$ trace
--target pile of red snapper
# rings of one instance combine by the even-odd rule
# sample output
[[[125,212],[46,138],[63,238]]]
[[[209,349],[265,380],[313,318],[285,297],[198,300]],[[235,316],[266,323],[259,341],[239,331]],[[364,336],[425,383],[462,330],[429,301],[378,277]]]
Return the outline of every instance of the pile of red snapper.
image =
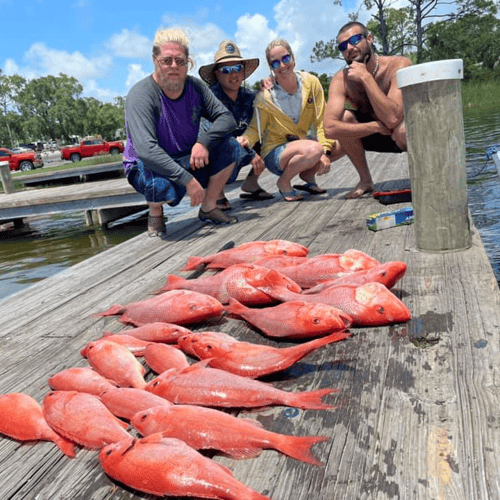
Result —
[[[298,460],[317,466],[322,465],[312,453],[312,446],[329,438],[325,436],[290,436],[267,431],[256,421],[233,417],[219,408],[255,408],[278,405],[314,410],[331,410],[336,407],[322,401],[323,397],[338,390],[330,389],[293,393],[280,390],[256,379],[290,367],[315,349],[351,337],[347,330],[351,326],[382,325],[409,321],[411,312],[389,289],[406,273],[406,264],[398,261],[382,264],[361,251],[349,250],[342,254],[326,254],[309,258],[307,248],[293,242],[275,240],[252,242],[205,257],[190,257],[184,271],[192,270],[202,266],[220,271],[212,276],[190,279],[169,275],[166,284],[149,299],[125,305],[115,305],[96,316],[119,315],[119,321],[134,327],[117,334],[104,331],[102,338],[88,343],[81,352],[91,366],[70,368],[53,375],[48,382],[52,391],[47,394],[42,405],[26,394],[12,393],[0,396],[0,433],[20,441],[51,440],[67,457],[76,457],[76,445],[99,451],[99,462],[108,476],[139,491],[162,496],[189,496],[220,499],[248,500],[268,498],[237,481],[229,470],[201,454],[198,450],[216,450],[235,458],[255,458],[265,449],[272,449]],[[286,348],[277,348],[240,341],[225,333],[209,331],[193,332],[183,325],[197,325],[224,312],[243,319],[269,338],[308,341]],[[146,382],[147,367],[158,376]],[[191,365],[185,354],[200,360]],[[145,365],[137,360],[143,356]]]

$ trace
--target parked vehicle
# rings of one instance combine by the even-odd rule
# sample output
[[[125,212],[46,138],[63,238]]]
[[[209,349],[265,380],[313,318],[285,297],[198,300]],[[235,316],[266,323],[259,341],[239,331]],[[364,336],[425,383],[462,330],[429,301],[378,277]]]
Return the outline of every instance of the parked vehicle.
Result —
[[[70,160],[74,162],[79,161],[83,158],[99,155],[107,155],[105,154],[118,155],[124,151],[124,147],[123,142],[119,141],[108,142],[100,139],[91,138],[83,139],[78,146],[65,147],[61,149],[61,159],[66,160]]]
[[[25,152],[30,152],[34,151],[30,148],[22,147],[19,146],[19,147],[12,148],[9,150],[16,154],[22,153]]]
[[[13,171],[21,170],[22,171],[29,171],[35,168],[43,167],[44,163],[40,155],[33,152],[34,151],[28,152],[16,153],[6,148],[0,148],[0,162],[8,161],[10,170]]]

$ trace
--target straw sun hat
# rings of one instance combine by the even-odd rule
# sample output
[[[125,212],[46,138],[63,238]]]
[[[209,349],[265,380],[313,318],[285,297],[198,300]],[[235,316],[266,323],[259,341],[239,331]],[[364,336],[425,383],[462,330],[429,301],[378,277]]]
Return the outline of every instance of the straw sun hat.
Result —
[[[229,40],[230,41],[222,41],[214,57],[214,63],[200,67],[199,74],[202,79],[210,85],[216,82],[217,80],[214,73],[216,68],[219,64],[232,62],[235,63],[242,63],[244,66],[244,78],[248,78],[257,68],[259,65],[259,58],[247,59],[241,58],[241,54],[239,49],[235,43]]]

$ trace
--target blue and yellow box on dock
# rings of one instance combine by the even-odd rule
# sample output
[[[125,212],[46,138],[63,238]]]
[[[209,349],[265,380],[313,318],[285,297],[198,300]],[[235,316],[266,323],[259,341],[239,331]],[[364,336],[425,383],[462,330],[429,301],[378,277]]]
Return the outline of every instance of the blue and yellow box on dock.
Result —
[[[399,226],[412,224],[414,220],[413,206],[411,206],[389,211],[372,214],[367,217],[366,222],[368,229],[375,231]]]

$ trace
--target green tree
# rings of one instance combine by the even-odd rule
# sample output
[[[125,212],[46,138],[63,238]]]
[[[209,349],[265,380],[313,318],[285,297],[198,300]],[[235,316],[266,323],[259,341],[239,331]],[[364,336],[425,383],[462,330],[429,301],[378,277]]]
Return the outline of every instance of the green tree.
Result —
[[[427,39],[426,46],[422,52],[422,60],[429,61],[448,59],[462,59],[464,63],[464,79],[483,79],[493,75],[500,76],[500,71],[496,70],[496,66],[500,57],[500,21],[494,14],[484,15],[468,14],[452,22],[440,22],[429,25],[427,29]]]
[[[18,104],[23,116],[34,129],[38,129],[41,138],[48,138],[52,139],[61,138],[69,139],[73,132],[74,125],[80,119],[75,114],[77,110],[76,102],[79,98],[83,90],[81,84],[74,78],[61,73],[58,77],[50,75],[29,81],[18,96]]]
[[[26,83],[25,79],[17,75],[7,76],[3,74],[0,68],[0,114],[2,126],[2,134],[0,134],[1,141],[0,144],[7,144],[13,147],[19,142],[25,138],[22,135],[22,126],[20,131],[18,116],[16,112],[17,108],[17,104],[16,97],[24,87]]]

